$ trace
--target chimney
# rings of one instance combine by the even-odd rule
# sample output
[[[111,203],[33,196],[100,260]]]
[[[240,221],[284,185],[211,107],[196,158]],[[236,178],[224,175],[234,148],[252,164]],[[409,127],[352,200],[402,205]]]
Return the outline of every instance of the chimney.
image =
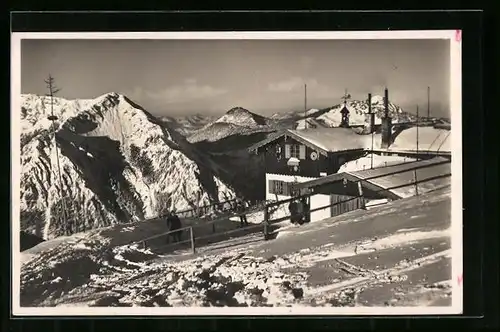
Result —
[[[384,105],[385,109],[384,112],[384,116],[382,120],[382,137],[381,148],[388,148],[392,142],[391,143],[392,137],[392,120],[390,116],[389,115],[389,103],[388,90],[389,89],[385,88],[385,92]]]
[[[375,115],[372,111],[372,101],[371,103],[372,98],[372,94],[370,92],[368,95],[368,113],[370,117],[370,133],[373,133],[375,130]]]

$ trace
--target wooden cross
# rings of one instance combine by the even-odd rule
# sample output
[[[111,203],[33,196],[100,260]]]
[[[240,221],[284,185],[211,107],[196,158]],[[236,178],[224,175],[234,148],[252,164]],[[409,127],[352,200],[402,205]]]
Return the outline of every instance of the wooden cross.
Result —
[[[341,98],[344,102],[345,105],[347,101],[347,100],[351,99],[351,98],[350,94],[347,93],[347,89],[345,89],[345,93],[344,96],[341,97]]]

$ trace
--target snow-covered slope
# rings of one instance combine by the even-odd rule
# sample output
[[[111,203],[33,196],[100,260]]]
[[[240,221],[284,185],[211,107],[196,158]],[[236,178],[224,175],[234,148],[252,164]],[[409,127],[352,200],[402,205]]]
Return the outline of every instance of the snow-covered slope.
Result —
[[[175,256],[160,256],[153,250],[141,249],[136,245],[128,245],[123,239],[137,237],[136,230],[130,231],[129,227],[117,226],[110,230],[94,231],[68,237],[64,242],[39,244],[36,249],[15,257],[22,257],[19,297],[21,307],[52,307],[57,306],[88,307],[150,307],[145,310],[161,313],[153,307],[183,306],[188,307],[263,306],[352,307],[369,306],[380,311],[380,307],[403,306],[423,307],[443,298],[451,300],[450,222],[450,188],[444,190],[394,202],[365,211],[359,210],[319,222],[301,226],[293,231],[280,230],[278,238],[272,241],[263,241],[262,234],[225,241],[203,247],[197,246],[197,255],[193,258],[190,253],[179,248]],[[163,316],[169,310],[161,308]],[[116,314],[120,315],[120,308],[116,308]]]
[[[112,224],[133,221],[155,216],[171,208],[182,209],[217,198],[223,199],[224,195],[235,196],[230,190],[204,166],[193,161],[196,151],[186,151],[187,145],[182,143],[182,150],[169,131],[154,117],[122,95],[110,93],[92,100],[69,100],[54,98],[54,114],[59,117],[55,125],[61,172],[63,200],[59,192],[59,180],[56,154],[51,133],[51,124],[47,117],[50,113],[50,98],[31,95],[21,95],[21,229],[33,233],[46,239]],[[64,223],[63,212],[64,206],[67,214]]]
[[[351,100],[347,102],[347,107],[350,113],[349,116],[349,123],[352,125],[369,125],[370,119],[368,113],[368,101]],[[336,127],[340,125],[342,116],[340,111],[344,106],[344,104],[340,104],[323,111],[313,112],[309,118],[314,120],[321,125],[327,127]],[[398,106],[390,102],[389,103],[389,114],[393,119],[393,123],[404,122],[414,118],[410,114],[405,112]],[[371,105],[372,103],[372,110],[375,114],[375,124],[380,124],[384,113],[384,107],[383,96],[372,96]],[[298,121],[297,126],[303,126],[303,121]]]

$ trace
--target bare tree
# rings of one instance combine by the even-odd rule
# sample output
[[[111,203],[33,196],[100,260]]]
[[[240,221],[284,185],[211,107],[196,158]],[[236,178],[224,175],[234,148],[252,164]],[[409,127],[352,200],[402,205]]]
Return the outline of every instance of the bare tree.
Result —
[[[66,235],[70,235],[71,233],[70,225],[68,225],[66,204],[65,200],[63,196],[62,181],[62,177],[60,167],[59,153],[58,151],[56,137],[56,128],[55,121],[58,120],[58,117],[54,115],[53,104],[53,96],[61,90],[55,86],[55,81],[53,77],[49,74],[48,78],[44,81],[48,90],[47,96],[49,97],[50,105],[50,109],[51,113],[48,119],[52,121],[52,131],[54,143],[54,147],[56,154],[57,168],[58,172],[59,188],[59,192],[60,198],[62,205],[62,212],[63,222],[65,226],[65,231]]]

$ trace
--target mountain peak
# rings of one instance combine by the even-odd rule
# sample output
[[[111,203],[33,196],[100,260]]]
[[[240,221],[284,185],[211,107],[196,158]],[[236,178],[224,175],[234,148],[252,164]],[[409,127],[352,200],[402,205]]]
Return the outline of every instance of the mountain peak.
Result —
[[[250,114],[251,112],[243,107],[237,106],[238,107],[234,107],[227,111],[226,114],[231,115],[237,114],[240,113]]]
[[[119,97],[123,95],[117,92],[112,92],[114,91],[110,92],[109,92],[101,96],[102,97],[116,97],[114,98]]]
[[[260,126],[267,125],[267,121],[268,119],[264,117],[254,113],[244,108],[237,106],[239,107],[234,107],[228,111],[221,117],[214,122],[218,123],[222,123],[221,122],[233,124],[247,127]]]

